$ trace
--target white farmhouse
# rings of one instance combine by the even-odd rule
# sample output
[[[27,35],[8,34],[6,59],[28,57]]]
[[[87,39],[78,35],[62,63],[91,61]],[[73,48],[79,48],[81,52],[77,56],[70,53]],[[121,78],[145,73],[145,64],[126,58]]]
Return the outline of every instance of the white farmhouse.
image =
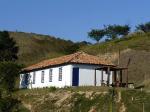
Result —
[[[42,61],[43,62],[38,63],[23,69],[22,73],[20,75],[20,88],[39,88],[55,86],[56,87],[75,86],[96,86],[107,85],[107,86],[111,85],[113,80],[112,75],[114,73],[113,70],[115,67],[114,65],[110,63],[105,60],[103,60],[98,57],[87,54],[83,52],[79,52],[72,54],[56,58]],[[116,81],[116,74],[114,78]],[[120,77],[121,82],[122,81],[122,77]]]

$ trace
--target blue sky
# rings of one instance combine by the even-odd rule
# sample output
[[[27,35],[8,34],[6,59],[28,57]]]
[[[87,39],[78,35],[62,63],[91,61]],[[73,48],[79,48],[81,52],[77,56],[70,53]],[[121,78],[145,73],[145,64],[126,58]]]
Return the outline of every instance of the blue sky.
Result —
[[[150,21],[150,0],[0,0],[0,30],[18,31],[31,32],[42,34],[47,34],[66,39],[69,39],[75,41],[82,41],[84,40],[89,41],[91,40],[87,38],[87,32],[88,32],[93,28],[102,28],[104,24],[128,24],[132,27],[140,23],[144,23],[145,22]]]

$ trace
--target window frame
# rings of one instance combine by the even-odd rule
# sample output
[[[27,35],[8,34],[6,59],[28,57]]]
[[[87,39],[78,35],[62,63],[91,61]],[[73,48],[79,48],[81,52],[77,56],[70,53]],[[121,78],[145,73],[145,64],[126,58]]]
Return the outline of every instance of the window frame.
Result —
[[[35,84],[36,74],[35,70],[33,73],[32,85],[33,84]]]
[[[41,83],[44,83],[44,79],[45,73],[44,71],[41,71]]]
[[[59,66],[59,72],[58,81],[62,81],[62,71],[63,71],[61,66],[60,68]]]
[[[51,67],[49,70],[49,82],[52,82],[53,76],[53,69]]]

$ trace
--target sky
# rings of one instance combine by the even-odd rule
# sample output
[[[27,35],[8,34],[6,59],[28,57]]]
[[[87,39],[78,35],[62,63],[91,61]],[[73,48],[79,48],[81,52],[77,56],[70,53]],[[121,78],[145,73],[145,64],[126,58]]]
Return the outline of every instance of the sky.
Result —
[[[31,32],[41,34],[46,34],[58,37],[69,40],[76,41],[91,41],[88,37],[87,32],[88,32],[92,29],[104,28],[103,27],[103,25],[114,24],[118,24],[122,25],[124,24],[128,24],[132,27],[132,31],[136,25],[142,23],[144,23],[150,21],[150,0],[0,0],[0,30],[16,31]]]

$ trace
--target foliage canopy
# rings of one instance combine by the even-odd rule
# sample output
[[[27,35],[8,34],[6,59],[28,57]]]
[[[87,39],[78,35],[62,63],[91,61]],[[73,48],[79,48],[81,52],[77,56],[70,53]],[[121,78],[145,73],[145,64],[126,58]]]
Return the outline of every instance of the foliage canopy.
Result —
[[[104,28],[102,29],[93,29],[89,32],[88,33],[89,38],[90,38],[96,41],[97,42],[99,42],[102,38],[106,37],[105,41],[106,40],[113,40],[121,36],[129,35],[127,34],[130,32],[130,28],[129,25],[118,25],[114,24],[116,25],[104,25]]]
[[[105,30],[101,29],[93,29],[89,32],[88,33],[89,38],[90,38],[94,40],[98,43],[104,36],[105,34]]]
[[[149,32],[150,32],[150,22],[148,22],[146,23],[137,25],[136,28],[136,30],[146,32],[144,33]]]
[[[0,61],[14,61],[18,58],[17,55],[18,51],[18,47],[16,46],[16,42],[13,40],[14,39],[9,37],[9,33],[6,31],[0,31]]]

